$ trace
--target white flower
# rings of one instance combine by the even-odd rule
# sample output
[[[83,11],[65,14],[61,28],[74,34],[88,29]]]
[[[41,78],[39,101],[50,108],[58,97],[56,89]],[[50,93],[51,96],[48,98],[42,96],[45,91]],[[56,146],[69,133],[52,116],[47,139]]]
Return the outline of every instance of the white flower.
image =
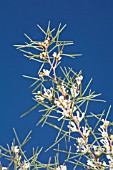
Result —
[[[47,45],[49,45],[50,41],[50,38],[49,37],[45,39],[44,43]]]
[[[43,101],[44,99],[44,98],[39,90],[37,93],[37,95],[35,95],[36,100],[40,100]]]
[[[11,149],[14,153],[18,153],[19,151],[19,150],[18,146],[14,146],[12,145]]]
[[[70,117],[72,114],[76,109],[76,106],[75,108],[74,103],[70,100],[70,96],[69,99],[65,99],[65,98],[62,94],[57,100],[56,98],[54,102],[57,106],[57,107],[61,109],[62,110],[57,110],[57,113],[61,113],[62,115],[63,116],[59,119],[57,120],[61,120],[64,116],[66,117]]]
[[[52,56],[55,58],[57,55],[57,53],[55,51]]]
[[[44,97],[39,95],[35,95],[36,100],[40,100],[43,101],[44,99]]]
[[[38,46],[46,50],[47,49],[50,42],[50,38],[48,38],[50,37],[46,38],[44,42],[40,42],[39,41]]]
[[[40,52],[40,57],[41,59],[45,59],[47,56],[47,52],[42,52],[41,54]]]
[[[67,110],[62,108],[62,111],[57,110],[57,113],[61,113],[63,116],[58,119],[59,122],[65,115],[65,117],[69,117],[69,113],[71,113]]]
[[[83,131],[83,136],[87,138],[89,136],[90,130],[87,130],[89,129],[85,126],[86,127],[82,127]]]
[[[93,145],[92,148],[94,148],[94,152],[96,156],[100,156],[102,153],[102,151],[104,151],[102,147],[100,147],[97,145]]]
[[[110,149],[110,145],[108,139],[106,138],[102,139],[100,141],[106,149],[107,153],[109,153]]]
[[[83,138],[79,138],[78,136],[77,141],[80,146],[84,144],[85,144],[85,142]]]
[[[87,165],[88,165],[94,169],[95,170],[100,170],[98,169],[105,170],[106,166],[108,167],[108,166],[105,161],[100,162],[95,160],[96,159],[89,159],[91,160],[87,160]]]
[[[77,116],[73,116],[73,120],[78,123],[80,123],[84,117],[85,113],[83,113],[85,112],[81,113],[81,117],[80,114],[80,112],[78,111],[76,111]]]
[[[70,116],[72,113],[72,109],[68,109],[62,108],[62,111],[57,110],[57,113],[61,113],[63,116],[58,119],[59,122],[64,116],[66,117],[70,117]]]
[[[87,160],[87,165],[92,166],[90,167],[96,168],[95,164],[94,163],[94,159],[93,161],[91,160]]]
[[[69,101],[68,100],[64,98],[65,97],[61,95],[58,99],[54,101],[57,106],[58,107],[62,109],[63,109],[67,108]]]
[[[30,163],[28,162],[27,164],[24,160],[24,163],[21,168],[18,169],[21,170],[28,170],[26,169],[30,168]]]
[[[69,112],[72,111],[74,112],[76,109],[76,107],[74,107],[74,102],[73,104],[71,100],[70,99],[69,97],[69,99],[65,99],[65,98],[62,94],[59,98],[54,101],[57,106],[58,107],[62,109],[67,109]]]
[[[77,148],[77,152],[81,152],[85,154],[86,153],[89,151],[89,146],[86,144],[79,143],[81,144],[77,146],[78,150]]]
[[[76,77],[76,82],[78,86],[80,86],[82,79],[83,81],[83,76],[82,75],[78,77]]]
[[[44,96],[51,100],[53,96],[52,91],[53,88],[52,87],[49,89],[44,88]]]
[[[108,126],[110,122],[106,120],[102,119],[103,125],[101,125],[105,128],[108,127]]]
[[[78,89],[79,88],[74,85],[72,85],[72,87],[70,89],[72,97],[74,97],[74,98],[78,96],[80,92]]]
[[[66,93],[66,89],[63,85],[61,86],[60,87],[59,91],[65,96],[67,92]]]
[[[69,125],[67,127],[73,132],[77,132],[78,130],[74,122],[70,121],[72,122],[69,122]],[[70,127],[70,125],[71,125],[71,126]]]
[[[85,143],[86,143],[83,138],[79,138],[78,136],[77,141],[78,142],[77,147],[75,143],[74,145],[78,148],[77,151],[77,152],[81,151],[82,152],[86,152],[86,150]]]
[[[57,100],[53,101],[55,102],[55,104],[59,107],[63,105],[61,104],[64,100],[64,96],[60,96]]]
[[[49,76],[50,72],[51,71],[47,70],[43,69],[43,70],[44,71],[39,73],[39,77],[48,76]]]
[[[67,170],[67,166],[65,165],[60,165],[60,166],[55,169],[57,170]]]
[[[50,72],[51,71],[47,70],[43,69],[44,74],[47,76],[49,76]]]
[[[56,58],[57,61],[61,59],[61,55],[60,57],[61,53],[61,52],[58,53],[58,55],[55,51],[52,56],[55,58]]]
[[[108,137],[108,134],[105,130],[103,126],[103,125],[99,127],[101,128],[98,128],[98,131],[100,131],[102,135],[103,139],[104,138]]]
[[[26,169],[30,167],[30,163],[28,162],[27,164],[25,161],[24,165],[24,169],[25,167]]]

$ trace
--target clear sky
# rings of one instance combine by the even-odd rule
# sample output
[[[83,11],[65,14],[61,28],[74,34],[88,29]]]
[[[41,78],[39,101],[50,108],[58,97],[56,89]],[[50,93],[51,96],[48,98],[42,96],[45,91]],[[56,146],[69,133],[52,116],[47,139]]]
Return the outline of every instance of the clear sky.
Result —
[[[99,108],[101,112],[103,108],[107,109],[110,104],[113,106],[113,0],[50,0],[1,0],[0,3],[0,121],[1,119],[0,128],[0,144],[6,146],[7,143],[11,144],[11,142],[14,137],[12,128],[15,127],[20,138],[22,140],[29,131],[29,130],[33,129],[32,138],[29,144],[37,146],[43,146],[47,147],[52,139],[52,134],[54,137],[54,131],[47,126],[43,128],[35,127],[39,116],[38,110],[33,111],[32,113],[22,119],[19,118],[22,114],[35,104],[32,98],[31,91],[28,87],[32,82],[29,80],[22,77],[23,74],[31,75],[35,76],[39,67],[37,63],[28,60],[18,51],[12,46],[15,44],[23,44],[26,40],[24,33],[28,34],[32,39],[37,40],[41,39],[41,34],[36,25],[39,24],[45,29],[49,19],[53,28],[58,26],[58,23],[67,24],[67,27],[62,35],[62,39],[72,40],[76,43],[72,47],[68,48],[69,52],[76,53],[82,53],[83,55],[73,60],[67,58],[63,63],[67,66],[72,67],[77,71],[83,69],[84,83],[85,84],[93,77],[93,82],[90,88],[98,93],[102,93],[102,97],[100,97],[108,102]],[[97,112],[97,107],[94,105],[93,111]],[[112,108],[110,118],[113,119],[113,113]],[[45,129],[46,133],[44,134]]]

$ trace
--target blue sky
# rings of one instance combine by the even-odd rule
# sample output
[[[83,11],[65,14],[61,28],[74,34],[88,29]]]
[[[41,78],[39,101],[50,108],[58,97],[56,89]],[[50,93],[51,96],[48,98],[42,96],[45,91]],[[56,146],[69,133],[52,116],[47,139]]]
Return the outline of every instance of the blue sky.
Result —
[[[54,135],[54,130],[50,130],[48,127],[42,128],[35,126],[39,117],[37,110],[22,119],[18,117],[35,104],[32,100],[31,89],[28,88],[31,83],[31,81],[24,78],[20,75],[26,74],[35,76],[38,69],[38,64],[28,60],[18,51],[12,46],[15,44],[23,44],[26,40],[24,33],[28,34],[33,39],[38,40],[41,38],[41,34],[36,25],[39,24],[45,29],[49,19],[53,28],[58,26],[58,23],[67,24],[67,27],[62,35],[62,39],[72,40],[76,43],[72,47],[68,48],[69,52],[78,53],[82,53],[83,55],[73,60],[67,58],[63,63],[67,66],[73,67],[76,71],[83,70],[84,84],[88,82],[93,77],[93,82],[90,87],[98,93],[102,93],[102,97],[100,97],[108,102],[99,107],[101,112],[103,108],[107,109],[110,104],[113,106],[113,1],[109,0],[105,1],[101,0],[60,0],[21,0],[17,1],[13,0],[1,0],[0,3],[0,121],[1,119],[0,128],[0,144],[5,146],[8,142],[10,144],[14,136],[12,128],[15,127],[20,138],[22,140],[29,131],[29,130],[33,129],[32,140],[31,145],[47,146]],[[93,110],[97,111],[95,104]],[[110,118],[113,119],[112,110]],[[42,135],[44,132],[46,128],[46,133]]]

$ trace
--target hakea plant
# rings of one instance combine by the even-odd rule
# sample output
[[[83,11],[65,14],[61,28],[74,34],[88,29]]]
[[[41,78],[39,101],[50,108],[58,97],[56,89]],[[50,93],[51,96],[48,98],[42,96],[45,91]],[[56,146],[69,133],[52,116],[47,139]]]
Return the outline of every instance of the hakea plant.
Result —
[[[101,94],[96,94],[92,91],[88,89],[92,80],[89,81],[84,91],[82,87],[83,82],[83,78],[82,71],[76,73],[72,68],[60,67],[58,71],[57,70],[61,62],[62,58],[66,56],[73,58],[82,54],[65,54],[64,51],[65,46],[73,44],[73,41],[63,41],[59,40],[60,34],[64,29],[66,25],[62,27],[59,25],[57,30],[54,29],[50,30],[50,21],[48,24],[47,31],[44,31],[38,24],[38,28],[44,33],[45,37],[43,41],[33,41],[29,36],[25,34],[29,42],[24,45],[15,45],[17,49],[24,53],[24,56],[31,60],[35,60],[41,64],[41,66],[38,70],[38,75],[35,77],[31,77],[25,74],[24,77],[34,80],[34,83],[30,85],[32,88],[33,99],[36,103],[36,105],[28,111],[21,116],[22,117],[28,114],[34,109],[40,105],[42,105],[42,109],[38,112],[44,112],[41,119],[37,123],[37,125],[42,124],[43,127],[46,124],[56,129],[58,133],[53,144],[46,149],[46,152],[56,146],[58,147],[53,149],[56,151],[55,160],[53,164],[50,158],[47,164],[40,162],[38,158],[42,148],[33,150],[33,155],[28,159],[25,152],[22,147],[29,141],[31,132],[27,136],[21,144],[14,128],[14,133],[18,143],[18,145],[15,145],[15,141],[12,142],[12,146],[7,145],[7,149],[1,146],[1,157],[4,157],[10,161],[9,165],[5,167],[1,164],[0,169],[3,170],[9,169],[13,166],[15,170],[39,169],[56,170],[71,170],[73,165],[73,170],[81,168],[88,170],[113,170],[113,137],[112,130],[109,129],[113,125],[108,119],[107,121],[111,106],[109,108],[107,114],[104,110],[101,114],[94,114],[88,112],[88,105],[90,101],[98,101],[103,102],[105,101],[96,98]],[[58,155],[63,153],[66,153],[66,157],[62,163],[60,161]],[[96,124],[93,128],[90,122],[91,119],[96,119]],[[64,141],[66,147],[62,149],[62,145],[61,141]],[[53,123],[48,121],[54,119],[54,123]],[[58,74],[60,71],[60,77]]]

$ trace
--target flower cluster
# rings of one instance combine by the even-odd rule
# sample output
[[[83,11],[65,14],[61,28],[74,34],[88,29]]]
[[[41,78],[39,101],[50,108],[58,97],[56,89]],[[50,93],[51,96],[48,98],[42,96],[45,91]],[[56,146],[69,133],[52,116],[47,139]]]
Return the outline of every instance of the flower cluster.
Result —
[[[38,75],[35,76],[37,77],[23,76],[34,80],[34,83],[30,86],[33,88],[32,92],[33,96],[33,100],[37,103],[35,106],[21,116],[26,115],[40,104],[43,108],[42,110],[44,113],[41,118],[37,124],[42,123],[42,126],[47,124],[59,131],[58,132],[55,141],[51,146],[47,148],[46,152],[53,147],[58,146],[55,150],[56,154],[54,157],[55,163],[51,162],[50,158],[47,164],[46,164],[38,160],[38,157],[42,149],[34,151],[33,148],[33,156],[27,159],[26,152],[22,150],[23,145],[29,140],[29,134],[25,139],[21,145],[15,131],[14,132],[19,145],[15,145],[13,142],[11,148],[8,144],[8,149],[1,146],[1,156],[5,156],[11,162],[7,167],[0,165],[0,170],[8,170],[14,163],[14,169],[19,170],[37,169],[56,170],[65,170],[70,169],[69,163],[74,166],[74,170],[78,168],[78,166],[83,166],[84,169],[93,170],[113,170],[113,137],[112,130],[108,129],[113,125],[108,119],[108,115],[110,111],[110,107],[107,114],[97,114],[89,113],[88,107],[90,101],[99,101],[104,102],[103,100],[95,99],[101,94],[96,94],[90,90],[86,96],[86,93],[92,80],[90,80],[88,84],[84,90],[82,85],[83,81],[83,76],[82,71],[77,73],[71,68],[61,67],[58,73],[57,69],[63,57],[65,56],[73,58],[79,54],[64,54],[64,47],[74,43],[71,41],[60,41],[59,38],[60,34],[65,27],[64,25],[61,29],[61,23],[57,30],[55,36],[53,33],[54,29],[51,31],[49,22],[48,26],[46,33],[40,26],[38,26],[45,35],[44,41],[33,41],[30,37],[26,36],[30,42],[25,45],[17,45],[17,47],[20,51],[24,52],[24,55],[28,58],[42,63],[38,71]],[[62,164],[60,163],[59,154],[64,153],[67,155]],[[31,51],[25,50],[31,48],[36,50],[35,54]],[[93,128],[93,119],[98,120],[96,124]],[[57,121],[49,122],[52,118]],[[62,142],[64,142],[63,145],[66,149],[62,149]]]

